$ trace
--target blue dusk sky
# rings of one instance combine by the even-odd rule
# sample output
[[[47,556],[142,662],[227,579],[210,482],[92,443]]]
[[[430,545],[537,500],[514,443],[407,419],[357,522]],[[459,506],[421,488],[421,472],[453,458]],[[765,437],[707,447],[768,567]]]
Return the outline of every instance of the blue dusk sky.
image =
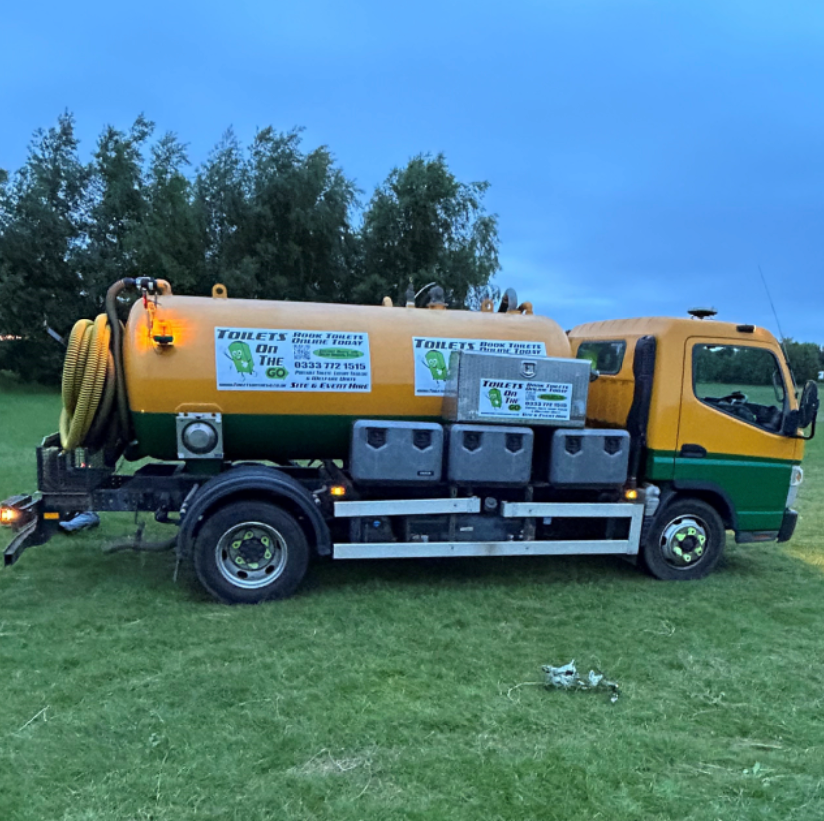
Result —
[[[44,2],[4,4],[0,20],[0,166],[13,171],[22,164],[33,129],[50,126],[65,108],[75,113],[85,158],[105,123],[126,129],[140,111],[188,143],[192,163],[201,163],[228,125],[247,143],[258,127],[304,127],[304,149],[326,144],[368,198],[376,184],[415,154],[443,152],[459,179],[491,182],[485,205],[499,216],[502,270],[495,279],[567,327],[592,319],[655,314],[681,315],[692,305],[714,305],[723,319],[776,327],[757,268],[764,270],[786,335],[824,344],[824,2],[594,0],[481,2],[213,2]]]

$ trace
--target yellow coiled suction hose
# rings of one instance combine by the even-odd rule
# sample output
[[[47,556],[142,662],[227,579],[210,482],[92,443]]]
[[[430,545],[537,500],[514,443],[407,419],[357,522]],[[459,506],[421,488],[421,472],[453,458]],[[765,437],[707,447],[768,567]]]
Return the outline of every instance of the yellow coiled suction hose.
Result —
[[[69,450],[82,446],[93,447],[101,446],[112,425],[117,423],[116,415],[111,413],[115,395],[115,370],[110,346],[111,330],[106,314],[100,314],[94,322],[87,319],[78,321],[73,327],[67,347],[62,382],[63,409],[61,413],[59,429],[62,449]]]
[[[87,319],[77,321],[70,335],[65,359],[62,383],[63,408],[60,419],[60,436],[62,449],[67,451],[79,447],[104,451],[106,461],[113,464],[131,442],[131,424],[121,350],[123,331],[123,324],[118,320],[116,300],[123,291],[143,290],[144,295],[172,295],[172,288],[166,280],[149,277],[127,278],[114,283],[108,290],[105,299],[105,312],[92,321]]]

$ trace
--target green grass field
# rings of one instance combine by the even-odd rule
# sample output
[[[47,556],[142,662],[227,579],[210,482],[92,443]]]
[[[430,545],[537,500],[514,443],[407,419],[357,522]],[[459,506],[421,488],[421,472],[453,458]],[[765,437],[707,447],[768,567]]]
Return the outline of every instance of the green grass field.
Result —
[[[288,601],[251,608],[228,608],[209,602],[186,573],[174,583],[170,555],[101,555],[101,543],[126,531],[122,516],[89,534],[57,537],[0,574],[0,820],[92,821],[98,819],[468,819],[627,819],[824,819],[824,671],[821,654],[824,623],[824,444],[819,438],[809,450],[798,533],[789,545],[728,546],[725,564],[711,578],[695,583],[657,583],[615,558],[316,564],[300,594]],[[0,497],[34,487],[34,445],[57,425],[58,397],[0,380]],[[597,666],[619,682],[623,696],[613,705],[603,693],[549,691],[538,685],[542,663],[562,664],[574,658],[584,671]]]

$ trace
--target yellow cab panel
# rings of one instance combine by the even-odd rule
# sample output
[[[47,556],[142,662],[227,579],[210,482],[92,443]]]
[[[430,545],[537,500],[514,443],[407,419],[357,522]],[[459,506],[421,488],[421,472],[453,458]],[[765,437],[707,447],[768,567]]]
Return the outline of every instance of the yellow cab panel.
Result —
[[[600,376],[590,385],[587,425],[626,428],[634,419],[633,403],[639,400],[633,365],[639,342],[654,350],[654,368],[643,452],[636,479],[660,487],[664,493],[692,495],[710,501],[741,540],[774,538],[782,530],[793,468],[803,457],[803,440],[782,433],[784,415],[798,406],[791,377],[777,340],[766,330],[749,326],[695,319],[645,318],[588,323],[569,332],[573,355],[590,360]]]

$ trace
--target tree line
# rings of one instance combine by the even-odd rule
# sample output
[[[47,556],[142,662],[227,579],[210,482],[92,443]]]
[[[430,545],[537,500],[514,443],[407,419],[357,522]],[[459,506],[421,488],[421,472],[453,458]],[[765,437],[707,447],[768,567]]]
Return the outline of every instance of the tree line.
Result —
[[[12,174],[0,169],[0,339],[0,367],[28,380],[54,382],[62,369],[63,350],[46,331],[65,337],[77,319],[101,313],[107,287],[119,278],[149,275],[170,280],[177,294],[209,295],[213,284],[222,281],[234,297],[377,304],[385,296],[404,302],[407,293],[436,280],[452,307],[477,307],[483,297],[495,294],[490,282],[499,267],[497,218],[484,208],[488,182],[460,182],[441,156],[420,155],[392,171],[367,200],[325,146],[305,151],[299,130],[281,132],[263,127],[245,147],[229,129],[202,164],[192,169],[185,145],[172,132],[156,136],[154,124],[141,114],[128,129],[103,128],[89,162],[81,159],[73,114],[66,112],[51,128],[35,132],[24,165]],[[815,377],[824,367],[824,352],[814,344],[789,341],[788,354],[798,382]]]
[[[784,340],[784,346],[795,381],[799,386],[810,380],[816,380],[820,372],[824,371],[824,347],[820,347],[814,343],[802,343],[788,338]]]
[[[298,129],[286,133],[263,127],[245,147],[229,129],[203,163],[193,170],[184,144],[171,132],[156,137],[154,123],[140,115],[126,131],[107,126],[98,137],[91,161],[81,160],[74,116],[67,111],[51,129],[35,131],[24,165],[13,174],[0,170],[0,334],[8,339],[0,347],[0,369],[12,370],[26,380],[53,381],[60,375],[63,351],[46,332],[47,327],[64,337],[77,319],[100,313],[107,287],[119,278],[149,275],[170,280],[177,294],[209,295],[214,282],[223,282],[234,297],[378,304],[387,295],[397,303],[431,281],[438,281],[452,307],[471,307],[493,291],[489,281],[499,268],[497,218],[483,207],[487,182],[459,182],[442,156],[420,155],[392,170],[367,201],[324,146],[306,152]]]
[[[695,365],[697,381],[732,385],[752,385],[756,386],[771,385],[776,367],[775,359],[764,349],[748,346],[721,345],[717,347],[709,346],[699,347]],[[810,379],[815,380],[824,366],[824,350],[814,343],[802,343],[789,339],[784,339],[783,347],[796,383],[800,385]]]

